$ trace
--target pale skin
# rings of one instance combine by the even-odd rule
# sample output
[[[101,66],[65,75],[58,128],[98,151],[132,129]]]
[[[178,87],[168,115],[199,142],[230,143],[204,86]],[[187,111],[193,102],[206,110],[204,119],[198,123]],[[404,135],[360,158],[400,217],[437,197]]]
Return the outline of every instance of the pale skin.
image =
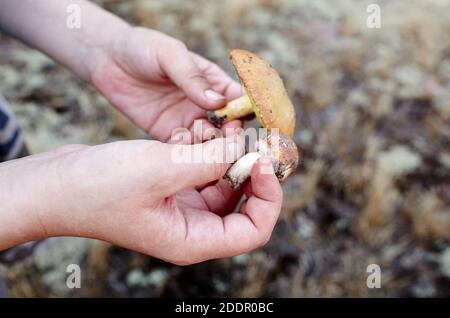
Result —
[[[229,166],[224,157],[223,163],[176,163],[172,159],[173,148],[181,146],[168,143],[173,130],[180,127],[191,130],[195,119],[204,119],[207,110],[220,108],[229,100],[242,95],[242,89],[215,64],[189,51],[183,43],[157,31],[133,27],[111,14],[86,1],[46,0],[1,0],[0,5],[0,28],[52,57],[92,84],[117,108],[142,129],[160,141],[139,140],[119,142],[95,146],[70,145],[48,152],[0,164],[0,251],[24,242],[55,236],[80,236],[103,240],[181,265],[190,264],[210,259],[233,256],[255,249],[268,241],[280,213],[282,198],[282,190],[274,174],[266,172],[271,166],[270,161],[261,159],[253,168],[250,182],[244,186],[243,191],[249,200],[232,214],[243,192],[234,192],[221,178]],[[242,152],[242,141],[232,130],[241,126],[239,121],[233,121],[222,128],[223,137],[202,144],[182,145],[193,151],[202,145],[205,153],[233,148],[232,155],[238,157]],[[82,15],[82,29],[76,30],[66,28],[67,4],[80,4]],[[211,125],[204,121],[202,141],[210,136]]]

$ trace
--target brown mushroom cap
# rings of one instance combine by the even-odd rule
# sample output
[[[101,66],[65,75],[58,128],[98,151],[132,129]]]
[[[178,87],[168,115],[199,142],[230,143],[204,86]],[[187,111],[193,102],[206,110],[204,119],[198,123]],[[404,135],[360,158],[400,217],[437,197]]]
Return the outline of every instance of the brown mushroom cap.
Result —
[[[294,133],[295,125],[295,111],[285,89],[283,82],[278,73],[270,64],[252,52],[240,49],[235,49],[230,52],[230,57],[239,76],[253,105],[254,111],[261,125],[266,128],[279,128],[282,133],[292,138]]]
[[[288,138],[282,134],[272,136],[272,134],[268,134],[265,138],[268,145],[271,150],[277,152],[272,154],[273,159],[275,159],[275,173],[280,182],[283,181],[295,171],[298,165],[299,158],[299,154],[297,146],[291,138]],[[276,140],[272,140],[274,136]]]

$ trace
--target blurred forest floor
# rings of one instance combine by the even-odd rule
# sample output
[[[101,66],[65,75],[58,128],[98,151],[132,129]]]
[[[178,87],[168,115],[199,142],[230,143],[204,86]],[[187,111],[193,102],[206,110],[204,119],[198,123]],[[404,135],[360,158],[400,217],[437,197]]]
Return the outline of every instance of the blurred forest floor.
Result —
[[[102,5],[130,22],[163,31],[184,41],[190,49],[215,61],[231,74],[235,74],[226,54],[231,48],[243,48],[256,52],[268,60],[281,74],[297,110],[298,118],[295,140],[302,151],[302,163],[297,173],[283,185],[285,196],[282,216],[270,241],[265,247],[241,256],[184,267],[179,267],[104,243],[86,239],[66,238],[50,239],[40,245],[30,259],[0,269],[0,295],[17,296],[238,296],[313,297],[450,296],[450,36],[450,1],[380,1],[382,24],[380,29],[367,29],[367,1],[248,0],[210,1],[205,0],[131,1],[96,0]],[[97,144],[119,139],[138,138],[145,136],[119,114],[93,89],[39,53],[1,35],[0,40],[0,91],[10,101],[23,129],[32,153],[48,150],[67,143]],[[65,284],[67,264],[82,264],[83,278],[81,290],[68,290]],[[373,263],[381,265],[381,289],[368,289],[366,267]]]

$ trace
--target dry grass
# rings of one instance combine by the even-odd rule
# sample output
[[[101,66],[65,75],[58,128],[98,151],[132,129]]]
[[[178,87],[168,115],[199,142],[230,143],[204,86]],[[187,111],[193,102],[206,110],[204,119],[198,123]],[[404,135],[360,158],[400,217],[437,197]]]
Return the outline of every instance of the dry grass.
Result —
[[[250,254],[249,259],[212,262],[184,269],[175,268],[137,255],[139,266],[124,251],[108,248],[91,251],[86,267],[101,268],[101,274],[90,276],[93,281],[101,281],[103,286],[95,295],[154,295],[318,296],[449,296],[449,278],[438,259],[449,248],[450,218],[450,39],[449,1],[379,1],[382,9],[382,29],[368,29],[365,25],[367,1],[309,1],[303,0],[197,1],[121,1],[103,0],[98,2],[132,22],[160,30],[180,38],[193,50],[215,61],[233,75],[232,68],[226,56],[230,48],[244,48],[257,52],[270,61],[283,77],[298,114],[296,141],[302,151],[302,167],[285,185],[284,216],[267,248]],[[0,82],[25,127],[27,138],[35,151],[73,140],[92,143],[140,135],[121,116],[108,110],[106,102],[90,89],[59,68],[46,66],[46,60],[33,64],[38,59],[20,46],[2,40],[10,49],[1,55]],[[126,289],[126,273],[137,266],[151,273],[155,269],[168,271],[170,279],[156,293],[153,288]],[[383,289],[369,290],[365,287],[366,266],[371,263],[381,264],[383,271]],[[126,255],[121,262],[111,262],[112,254]],[[31,58],[24,62],[19,60],[18,52]],[[112,284],[125,286],[112,294]],[[54,138],[47,130],[58,133]],[[98,106],[93,111],[89,104]]]

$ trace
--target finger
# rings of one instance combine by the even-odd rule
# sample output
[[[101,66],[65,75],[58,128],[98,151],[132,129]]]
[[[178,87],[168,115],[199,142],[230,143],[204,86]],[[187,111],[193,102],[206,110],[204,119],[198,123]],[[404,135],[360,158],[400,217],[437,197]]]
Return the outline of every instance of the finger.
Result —
[[[208,121],[205,119],[198,119],[193,122],[193,123],[190,128],[191,133],[192,137],[192,143],[198,143],[210,140],[216,138],[220,138],[224,137],[220,129],[216,127]]]
[[[253,196],[253,192],[251,183],[248,179],[247,181],[245,181],[241,188],[242,188],[243,192],[247,198]]]
[[[220,93],[215,91],[205,75],[195,62],[187,48],[182,42],[176,40],[168,44],[167,50],[160,51],[164,53],[158,57],[160,62],[161,68],[166,74],[186,95],[192,101],[199,106],[207,110],[211,109],[215,109],[224,105],[225,103],[225,97]]]
[[[240,135],[235,135],[227,138],[219,138],[203,143],[191,145],[174,145],[166,144],[162,155],[166,166],[164,178],[170,186],[170,190],[171,194],[175,193],[188,187],[193,187],[213,181],[217,180],[223,176],[230,165],[244,154],[245,150],[243,139]]]
[[[166,143],[173,144],[191,144],[193,139],[192,133],[191,133],[190,129],[184,128],[185,127],[181,127],[173,130],[169,139]]]
[[[220,179],[219,181],[196,186],[196,189],[201,192],[210,210],[215,213],[220,215],[224,215],[234,209],[242,195],[241,191],[233,190],[230,185],[226,180]],[[227,123],[221,128],[221,132],[225,137],[229,137],[238,134],[242,126],[242,122],[238,120],[234,120]]]
[[[242,190],[233,190],[231,186],[227,180],[221,179],[216,184],[206,187],[199,192],[202,196],[210,211],[221,216],[231,213],[235,208],[239,201],[242,196]]]
[[[202,128],[205,129],[215,127],[206,121],[206,114],[205,110],[201,108],[186,98],[185,99],[169,106],[162,110],[158,115],[157,119],[150,128],[149,133],[160,139],[161,133],[167,134],[168,135],[162,139],[167,141],[165,142],[175,143],[169,140],[175,135],[173,134],[179,133],[180,128],[184,128],[188,129],[194,128],[195,120],[201,120],[204,124]]]
[[[201,128],[197,128],[198,120],[196,120],[191,128],[192,143],[198,143],[210,140],[217,138],[223,138],[224,136],[222,130],[216,127],[206,120],[202,119],[201,122],[202,123]],[[198,191],[200,191],[206,187],[211,186],[217,183],[217,180],[215,180],[204,184],[196,185],[195,188]]]
[[[194,118],[194,114],[186,114],[190,111],[193,112],[193,109],[180,106],[170,112],[165,112],[161,114],[159,120],[154,125],[151,131],[151,133],[157,130],[168,130],[172,129],[167,141],[168,143],[177,144],[189,144],[206,141],[215,138],[220,138],[224,136],[228,136],[234,134],[239,133],[239,128],[242,128],[242,122],[238,120],[231,121],[223,125],[220,130],[204,118],[204,110]],[[176,111],[181,112],[182,116],[189,117],[188,120],[181,118]],[[173,116],[178,116],[177,121]]]
[[[265,244],[269,239],[280,213],[282,200],[282,191],[278,180],[274,174],[270,160],[263,161],[259,160],[252,170],[251,180],[253,189],[253,196],[250,197],[240,213],[232,213],[222,218],[206,211],[187,211],[185,215],[187,227],[186,245],[184,249],[189,248],[189,262],[199,262],[209,259],[235,256],[252,250]],[[273,173],[267,173],[271,168]]]
[[[189,128],[182,128],[182,127],[174,129],[168,142],[172,144],[191,144],[200,143],[216,138],[222,138],[223,136],[221,130],[216,127],[206,120],[204,119],[196,119]]]
[[[275,176],[271,160],[267,158],[260,158],[252,168],[251,179],[246,189],[249,195],[248,200],[241,210],[242,213],[248,215],[260,232],[270,235],[277,221],[281,209],[282,199],[282,190],[277,177]],[[279,211],[276,213],[272,213],[272,211]]]
[[[205,75],[208,80],[212,85],[213,89],[225,96],[227,100],[231,100],[242,96],[245,92],[243,88],[239,83],[235,81],[227,74],[216,64],[197,54],[191,53],[194,60]]]
[[[239,134],[240,130],[242,126],[242,122],[238,120],[234,120],[225,124],[220,130],[216,127],[209,123],[209,125],[204,134],[204,139],[202,140],[209,140],[213,138],[229,137],[234,135]],[[205,188],[214,185],[218,182],[214,181],[208,183],[196,186],[196,190],[200,191]],[[208,133],[208,129],[209,130],[213,131],[213,133]]]
[[[232,121],[225,123],[221,128],[221,130],[224,136],[226,137],[240,133],[242,128],[242,121],[238,120],[232,120]]]
[[[233,190],[229,182],[221,178],[219,181],[205,184],[196,187],[197,190],[200,191],[210,210],[215,213],[222,216],[225,215],[234,209],[242,196],[242,191],[238,190]],[[242,122],[238,120],[234,120],[227,123],[221,128],[221,132],[225,137],[229,137],[238,134],[242,126]]]

